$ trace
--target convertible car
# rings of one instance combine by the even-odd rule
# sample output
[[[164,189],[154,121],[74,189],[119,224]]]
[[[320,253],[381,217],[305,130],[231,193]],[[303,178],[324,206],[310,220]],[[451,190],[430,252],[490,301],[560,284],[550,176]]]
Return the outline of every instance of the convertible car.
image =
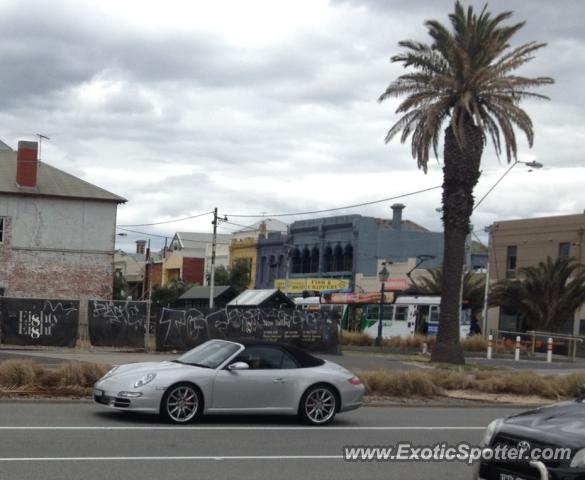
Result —
[[[172,361],[128,364],[114,367],[94,385],[94,402],[119,410],[159,414],[168,422],[182,424],[193,421],[203,414],[283,414],[298,415],[304,422],[314,425],[323,425],[332,422],[337,413],[356,409],[361,406],[364,389],[362,382],[348,370],[334,363],[320,359],[290,345],[250,340],[235,341],[209,340]]]

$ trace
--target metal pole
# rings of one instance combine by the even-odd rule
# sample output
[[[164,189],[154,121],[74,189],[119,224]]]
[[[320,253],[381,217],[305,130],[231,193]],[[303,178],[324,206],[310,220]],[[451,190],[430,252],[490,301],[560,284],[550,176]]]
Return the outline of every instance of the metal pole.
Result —
[[[490,258],[491,236],[491,229],[489,229],[488,234],[488,256],[486,268],[486,274],[484,296],[484,303],[482,317],[482,332],[484,336],[487,334],[488,300],[489,291],[490,269]]]
[[[212,308],[214,307],[214,293],[215,271],[216,245],[217,241],[217,227],[218,219],[217,214],[218,210],[215,206],[213,213],[213,219],[212,224],[213,224],[212,247],[211,263],[210,284],[210,288],[209,307]]]
[[[144,342],[144,348],[145,352],[148,352],[149,345],[150,329],[151,304],[152,290],[152,271],[153,265],[152,258],[150,255],[150,240],[149,238],[148,255],[148,299],[146,315],[145,323]]]
[[[383,281],[381,282],[380,299],[379,311],[378,328],[378,334],[375,342],[376,346],[380,346],[381,347],[383,343],[382,333],[382,329],[384,300],[384,283]]]
[[[285,283],[285,287],[284,292],[286,296],[288,296],[289,282],[290,259],[290,250],[289,246],[286,246],[286,250],[285,252],[286,258],[286,262]]]

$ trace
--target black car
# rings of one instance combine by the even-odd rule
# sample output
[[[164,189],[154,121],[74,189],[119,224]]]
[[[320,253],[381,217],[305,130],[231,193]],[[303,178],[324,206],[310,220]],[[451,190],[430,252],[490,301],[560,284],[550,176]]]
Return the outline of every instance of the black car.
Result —
[[[525,453],[520,460],[484,459],[476,465],[474,478],[488,480],[585,480],[585,394],[583,390],[581,397],[576,400],[536,409],[494,421],[489,425],[482,444],[493,452],[496,448],[520,451]],[[551,457],[553,450],[548,449],[556,449],[556,457],[544,458],[539,454],[545,449],[546,457]]]

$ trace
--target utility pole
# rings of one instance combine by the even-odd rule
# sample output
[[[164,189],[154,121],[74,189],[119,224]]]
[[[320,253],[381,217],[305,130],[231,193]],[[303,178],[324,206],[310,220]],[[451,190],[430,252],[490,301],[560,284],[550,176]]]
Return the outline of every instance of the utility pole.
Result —
[[[153,265],[151,256],[150,243],[150,239],[148,240],[147,257],[146,259],[148,264],[148,300],[146,308],[145,330],[144,335],[144,349],[147,353],[149,348],[150,326],[151,307],[152,287],[152,271]]]
[[[490,227],[485,227],[485,230],[488,234],[488,259],[486,267],[485,287],[484,294],[484,303],[482,317],[482,334],[487,337],[488,313],[488,305],[489,307],[488,298],[489,292],[490,270],[490,257],[491,237],[492,233]]]
[[[214,307],[214,293],[215,271],[215,267],[217,236],[218,212],[217,206],[215,207],[213,213],[213,218],[212,222],[213,226],[212,245],[211,265],[210,280],[210,290],[209,305],[210,309]]]

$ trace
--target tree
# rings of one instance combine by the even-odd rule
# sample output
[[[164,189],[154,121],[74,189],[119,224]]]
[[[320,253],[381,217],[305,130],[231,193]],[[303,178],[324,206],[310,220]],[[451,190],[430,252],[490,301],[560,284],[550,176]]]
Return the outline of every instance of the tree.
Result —
[[[251,276],[250,266],[248,261],[244,259],[237,259],[232,265],[229,272],[229,284],[237,290],[241,292],[247,288],[250,281],[250,274]]]
[[[472,317],[477,317],[484,307],[485,289],[485,275],[478,274],[473,272],[466,272],[463,278],[463,299],[467,301],[471,310]],[[426,275],[419,277],[411,282],[414,287],[421,293],[436,295],[440,295],[443,287],[443,279],[442,268],[437,268],[433,269],[428,269]]]
[[[191,286],[184,283],[181,279],[170,281],[166,286],[157,286],[152,293],[151,299],[154,305],[159,308],[175,306],[179,297],[188,290]]]
[[[514,75],[513,71],[532,59],[535,52],[546,45],[542,43],[532,42],[510,50],[509,40],[525,24],[502,25],[513,13],[505,12],[492,17],[485,7],[478,15],[470,6],[466,12],[458,0],[453,13],[449,15],[452,31],[434,19],[425,23],[432,40],[431,45],[409,40],[398,43],[406,50],[390,59],[410,70],[391,83],[378,101],[406,95],[396,111],[401,116],[388,132],[384,141],[388,142],[400,132],[403,144],[411,135],[412,154],[421,169],[426,173],[431,149],[437,158],[442,129],[445,123],[443,151],[443,192],[442,196],[444,233],[444,280],[441,295],[441,310],[437,342],[431,357],[433,361],[463,363],[464,359],[459,340],[459,303],[465,240],[470,230],[470,218],[473,208],[473,189],[480,177],[480,163],[485,143],[490,137],[498,157],[504,148],[508,162],[517,158],[517,146],[514,128],[518,128],[525,133],[530,147],[533,143],[532,120],[518,104],[526,98],[548,98],[526,90],[532,87],[554,83],[549,77],[528,78]]]
[[[502,280],[494,285],[490,294],[490,304],[496,306],[505,306],[513,309],[524,319],[526,330],[557,331],[568,321],[573,319],[576,311],[585,301],[585,269],[574,259],[558,258],[553,261],[549,256],[546,261],[542,261],[535,266],[521,268],[517,279]]]
[[[113,300],[125,300],[129,294],[129,287],[126,280],[124,275],[120,270],[116,270],[114,274],[113,285]]]
[[[223,286],[230,284],[230,274],[228,269],[224,265],[220,265],[215,268],[214,285],[218,285]],[[207,273],[207,281],[209,285],[211,279],[211,275]]]

